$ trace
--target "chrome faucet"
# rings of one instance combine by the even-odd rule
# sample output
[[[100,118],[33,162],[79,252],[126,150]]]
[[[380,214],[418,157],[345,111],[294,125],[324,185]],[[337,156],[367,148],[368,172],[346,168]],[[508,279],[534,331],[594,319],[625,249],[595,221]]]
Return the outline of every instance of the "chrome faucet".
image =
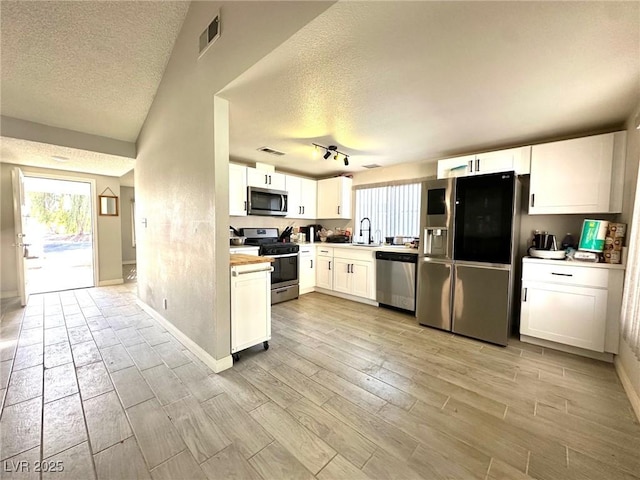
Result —
[[[374,240],[376,243],[381,245],[382,243],[382,233],[380,229],[377,229],[374,234]]]
[[[360,235],[362,238],[364,230],[365,231],[367,231],[367,238],[366,243],[369,244],[373,243],[373,241],[371,237],[371,220],[367,217],[365,217],[361,220],[360,225]],[[363,228],[363,224],[365,220],[368,221],[368,228],[366,229]]]

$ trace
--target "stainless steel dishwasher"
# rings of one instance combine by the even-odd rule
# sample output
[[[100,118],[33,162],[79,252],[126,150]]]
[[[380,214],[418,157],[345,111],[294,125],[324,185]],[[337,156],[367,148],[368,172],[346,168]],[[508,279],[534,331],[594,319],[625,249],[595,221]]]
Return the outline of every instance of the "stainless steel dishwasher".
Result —
[[[408,253],[381,251],[376,251],[376,301],[382,306],[386,306],[404,310],[415,314],[416,304],[416,268],[418,255],[413,253]]]

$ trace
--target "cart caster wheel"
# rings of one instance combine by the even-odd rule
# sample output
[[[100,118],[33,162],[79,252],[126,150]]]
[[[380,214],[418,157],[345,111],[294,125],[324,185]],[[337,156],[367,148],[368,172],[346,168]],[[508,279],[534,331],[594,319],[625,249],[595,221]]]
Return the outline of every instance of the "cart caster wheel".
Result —
[[[264,341],[263,344],[264,350],[268,350],[269,349],[269,345],[268,341]]]
[[[240,358],[238,353],[234,353],[232,354],[232,358],[234,362],[234,363],[239,361],[239,357]]]

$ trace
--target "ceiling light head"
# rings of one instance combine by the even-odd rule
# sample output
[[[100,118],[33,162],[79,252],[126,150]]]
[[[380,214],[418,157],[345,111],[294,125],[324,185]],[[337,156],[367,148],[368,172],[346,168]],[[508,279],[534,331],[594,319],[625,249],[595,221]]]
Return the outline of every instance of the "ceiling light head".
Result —
[[[345,154],[344,161],[344,165],[347,166],[349,165],[348,155],[347,157]]]
[[[334,157],[334,160],[338,160],[339,155],[337,152]]]
[[[331,151],[327,149],[324,155],[323,154],[323,158],[326,160],[327,159],[331,156]]]

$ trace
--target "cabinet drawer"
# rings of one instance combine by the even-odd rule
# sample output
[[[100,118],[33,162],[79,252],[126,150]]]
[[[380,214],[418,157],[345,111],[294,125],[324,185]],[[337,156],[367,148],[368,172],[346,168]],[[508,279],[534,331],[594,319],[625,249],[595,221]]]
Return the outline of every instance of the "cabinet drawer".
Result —
[[[563,264],[553,265],[524,263],[522,275],[523,281],[529,281],[553,283],[559,284],[585,286],[601,288],[608,288],[608,270],[600,268],[579,267]]]
[[[313,246],[301,246],[300,245],[299,250],[301,256],[306,256],[315,254],[315,247]]]
[[[317,250],[317,254],[318,256],[329,257],[333,257],[334,253],[333,247],[318,247]]]
[[[339,258],[350,260],[355,260],[372,261],[375,257],[375,252],[372,248],[368,247],[364,248],[350,247],[345,248],[334,248],[334,257]]]

